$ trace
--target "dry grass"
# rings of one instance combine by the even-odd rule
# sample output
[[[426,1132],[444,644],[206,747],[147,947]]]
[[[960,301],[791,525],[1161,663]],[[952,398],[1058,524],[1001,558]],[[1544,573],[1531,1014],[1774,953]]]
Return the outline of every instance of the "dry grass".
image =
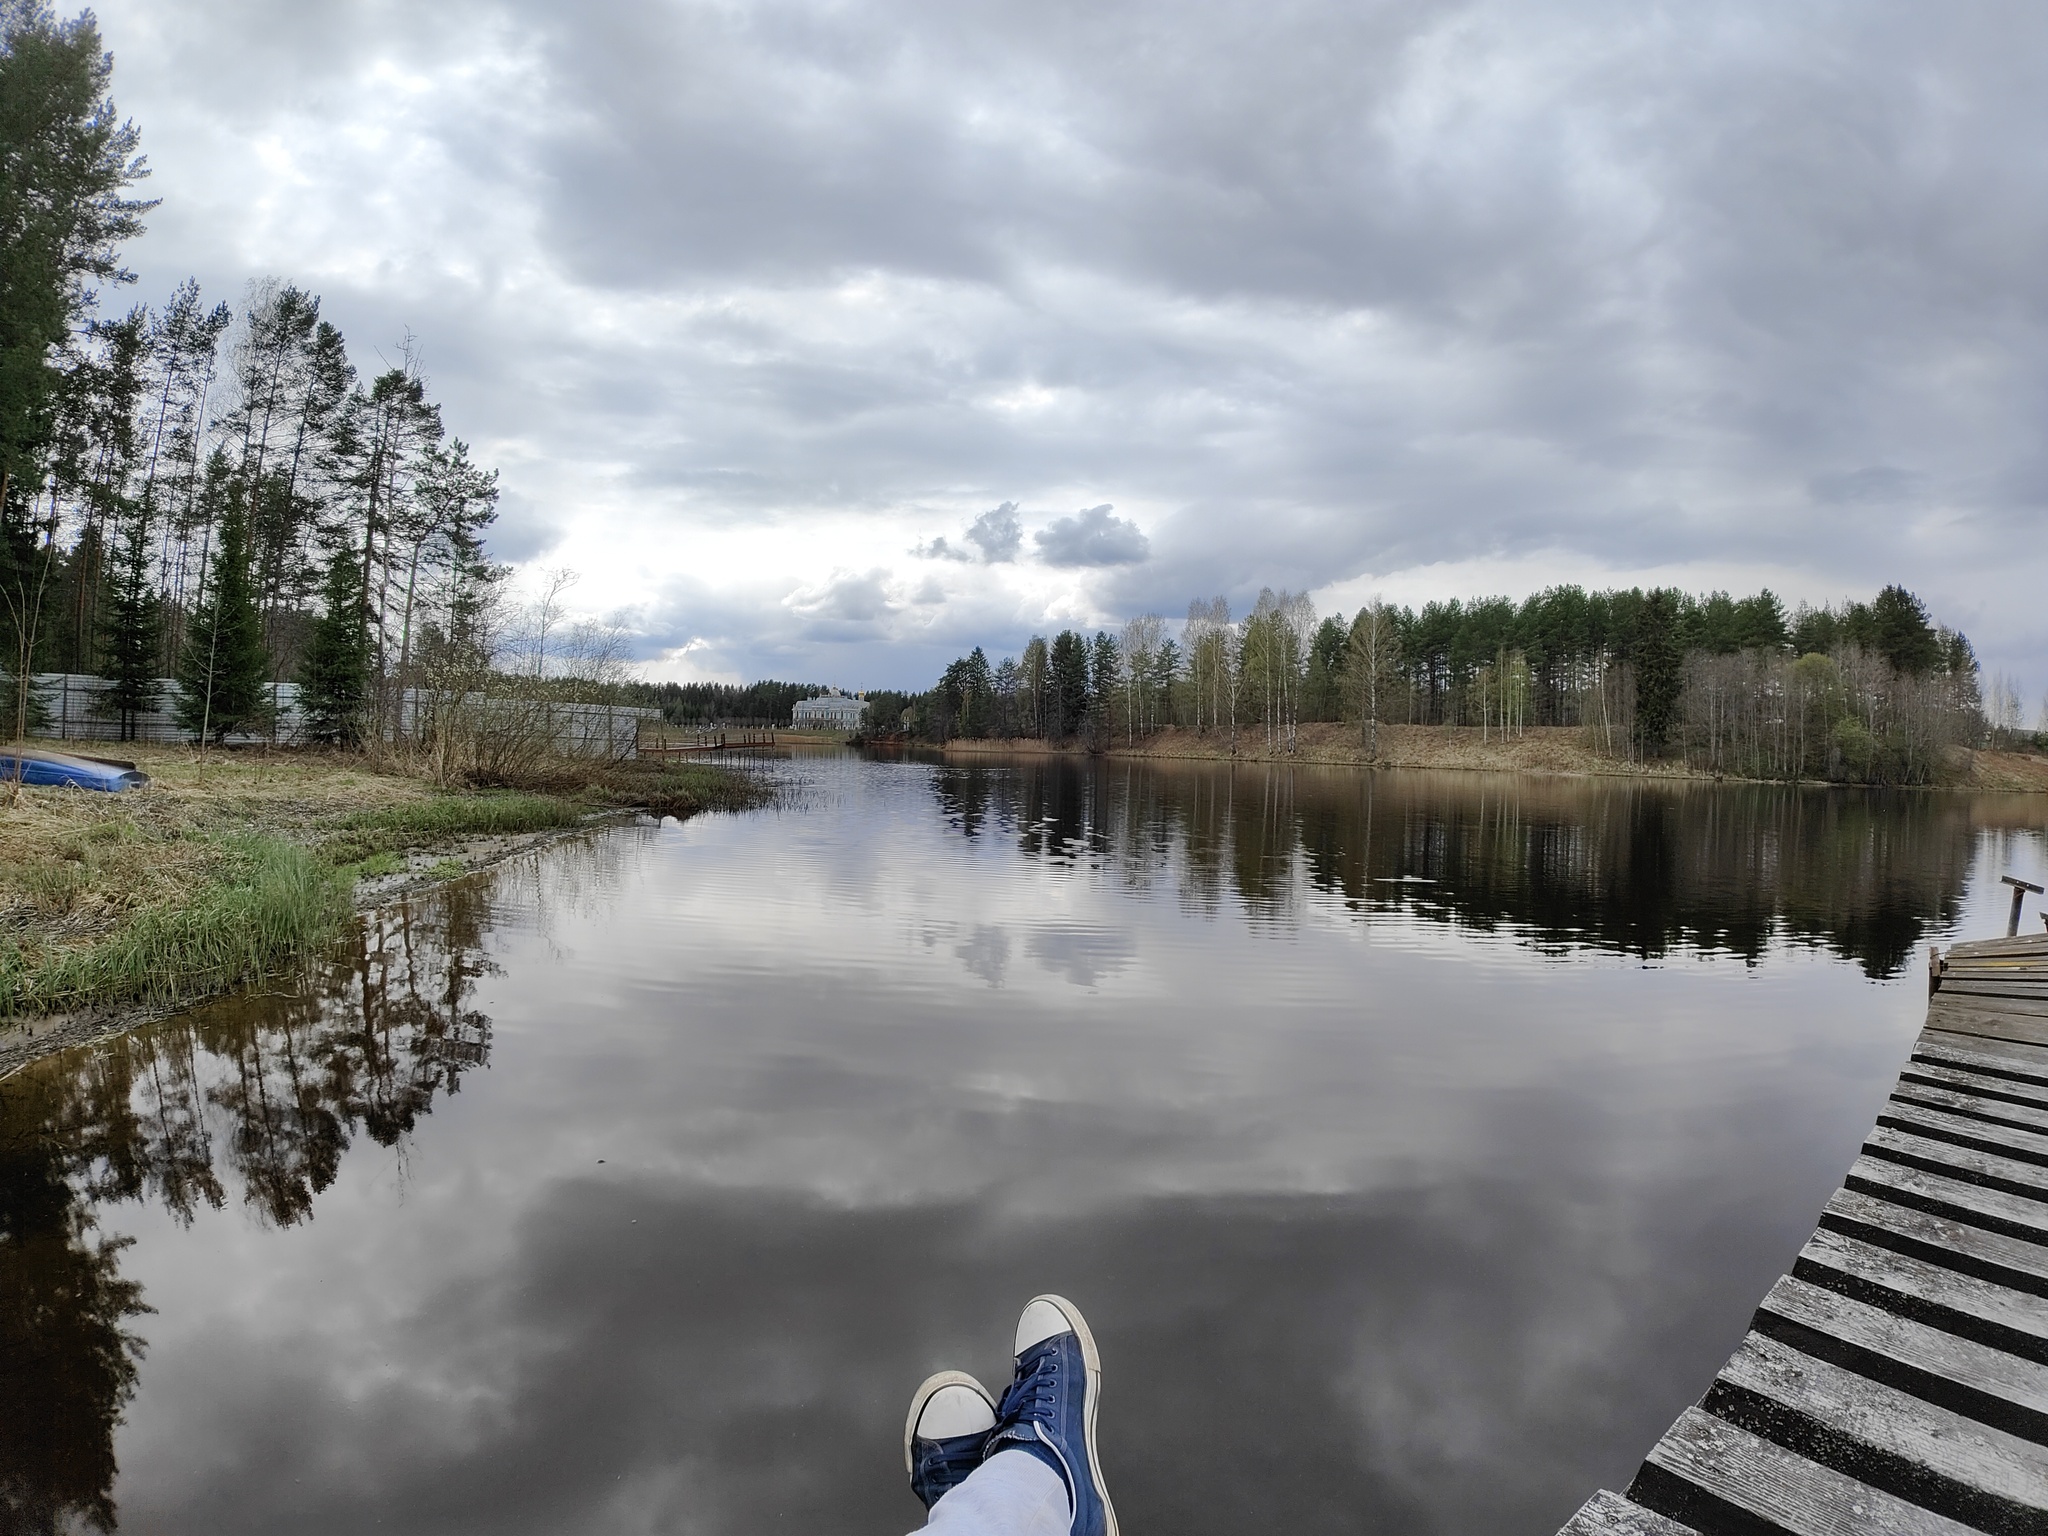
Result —
[[[1313,722],[1299,726],[1296,751],[1267,747],[1262,727],[1239,727],[1236,760],[1587,775],[1629,775],[1674,778],[1699,776],[1677,763],[1631,764],[1603,755],[1588,746],[1583,732],[1575,727],[1530,727],[1523,735],[1504,740],[1493,734],[1483,741],[1477,728],[1386,724],[1379,728],[1379,754],[1366,753],[1355,725]],[[1226,760],[1232,757],[1228,737],[1172,728],[1130,746],[1119,743],[1110,747],[1111,756]],[[1043,744],[989,742],[951,742],[948,751],[1042,749]]]
[[[1957,782],[1969,788],[1998,791],[2048,792],[2048,756],[2041,753],[1985,749],[1974,750],[1962,749],[1951,766],[1952,775]]]
[[[671,815],[758,803],[767,791],[749,777],[702,766],[672,769],[559,765],[543,784],[452,793],[356,755],[307,752],[209,752],[178,748],[108,745],[99,754],[134,761],[153,781],[142,790],[113,795],[70,789],[0,787],[0,1014],[198,996],[253,978],[330,934],[345,917],[354,880],[391,872],[416,850],[443,851],[472,836],[502,837],[580,824],[591,813],[640,805]]]

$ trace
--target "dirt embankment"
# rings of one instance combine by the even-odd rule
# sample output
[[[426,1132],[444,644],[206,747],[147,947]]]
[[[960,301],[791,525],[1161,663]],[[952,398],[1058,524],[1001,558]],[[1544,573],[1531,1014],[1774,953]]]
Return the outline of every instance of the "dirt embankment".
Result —
[[[1173,728],[1142,739],[1111,742],[1106,751],[1110,757],[1297,763],[1423,769],[1451,769],[1538,774],[1708,780],[1724,777],[1674,761],[1632,762],[1607,755],[1591,745],[1585,732],[1575,727],[1531,727],[1509,738],[1470,727],[1383,725],[1378,729],[1378,752],[1367,751],[1356,725],[1317,722],[1301,724],[1293,752],[1280,743],[1268,744],[1262,727],[1239,728],[1234,749],[1230,736]],[[2048,755],[1989,749],[1955,749],[1944,766],[1942,787],[1995,791],[2048,792]],[[999,741],[957,740],[946,745],[948,753],[1081,752],[1087,748],[1035,740]]]
[[[2038,753],[1987,749],[1963,749],[1954,756],[1951,766],[1954,783],[1959,787],[1997,791],[2048,792],[2048,757]]]
[[[1233,750],[1229,735],[1170,729],[1139,740],[1110,743],[1107,753],[1115,757],[1290,762],[1394,768],[1463,769],[1549,774],[1650,776],[1664,778],[1694,778],[1703,776],[1676,763],[1628,763],[1591,749],[1581,729],[1564,727],[1533,727],[1508,738],[1467,727],[1383,725],[1378,728],[1377,753],[1368,750],[1356,725],[1312,721],[1299,726],[1293,752],[1279,741],[1269,745],[1262,727],[1240,727]],[[1069,750],[1042,742],[956,741],[947,745],[948,752]]]

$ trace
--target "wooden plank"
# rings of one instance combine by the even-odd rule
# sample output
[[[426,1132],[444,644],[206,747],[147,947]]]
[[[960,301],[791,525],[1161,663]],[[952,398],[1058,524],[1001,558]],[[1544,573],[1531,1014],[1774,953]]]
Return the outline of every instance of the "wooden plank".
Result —
[[[2036,1106],[2048,1112],[2048,1083],[2031,1083],[2023,1080],[1971,1071],[1959,1066],[1915,1059],[1902,1070],[1901,1080],[1943,1088],[1956,1092],[2021,1105]]]
[[[1559,1532],[1559,1536],[1698,1536],[1692,1529],[1642,1507],[1611,1491],[1603,1489],[1596,1493]]]
[[[1878,1126],[1867,1139],[1862,1150],[1867,1155],[2028,1198],[2041,1198],[2048,1190],[2048,1181],[2040,1167],[1979,1150],[1919,1136],[1893,1127]]]
[[[1829,1199],[1820,1222],[1824,1228],[1844,1232],[1871,1243],[1956,1269],[2010,1288],[2048,1298],[2048,1247],[1893,1202],[1865,1192],[1842,1188]]]
[[[1988,1120],[2022,1129],[2048,1132],[2048,1111],[2025,1104],[1986,1098],[1953,1089],[1903,1078],[1894,1091],[1894,1100],[1920,1104],[1965,1116]]]
[[[2020,955],[2034,954],[2048,956],[2048,934],[2023,934],[2011,937],[2002,936],[1991,939],[1961,942],[1953,945],[1944,953],[1949,956],[1977,957],[2013,954]]]
[[[2032,977],[1996,977],[1992,975],[1956,975],[1945,970],[1942,974],[1942,991],[1935,992],[1935,997],[1996,997],[2002,1001],[2031,1001],[2048,998],[2048,981],[2037,981]]]
[[[1795,1262],[1794,1277],[2032,1360],[2048,1365],[2048,1310],[2037,1297],[1822,1227],[1811,1238]]]
[[[1970,1419],[1765,1336],[1751,1332],[1723,1368],[1702,1406],[1709,1412],[1842,1474],[1988,1532],[2014,1532],[2048,1529],[2048,1448]]]
[[[1929,1010],[1930,1018],[1951,1011],[1962,1013],[1979,1012],[2002,1016],[2019,1015],[2031,1018],[2048,1017],[2048,1004],[2025,999],[2000,999],[1965,994],[1952,997],[1941,991],[1930,999]]]
[[[2015,1007],[2011,1009],[1961,1005],[1962,999],[1954,1000],[1957,1005],[1943,1006],[1946,994],[1938,994],[1928,1011],[1927,1026],[1951,1033],[2006,1040],[2035,1045],[2048,1045],[2048,1019]],[[1981,1005],[1993,1000],[1984,998],[1971,998],[1970,1003]]]
[[[1893,1099],[1880,1114],[1876,1124],[1909,1130],[1934,1139],[1951,1141],[2025,1162],[2048,1165],[2048,1137],[2034,1132],[1994,1124]]]
[[[1913,1059],[1945,1062],[1975,1071],[2048,1085],[2048,1048],[2026,1044],[1951,1033],[1930,1028],[1924,1031],[1914,1046]]]
[[[1816,1463],[1697,1408],[1689,1408],[1651,1452],[1628,1496],[1675,1519],[1703,1527],[1727,1527],[1729,1511],[1737,1512],[1737,1527],[1757,1521],[1796,1536],[1962,1536],[1972,1528]]]
[[[2037,1363],[1789,1276],[1779,1279],[1759,1309],[1752,1327],[1799,1349],[1991,1425],[2048,1445],[2048,1364]]]
[[[2036,1046],[2048,1046],[2048,1028],[2044,1028],[2041,1021],[2015,1015],[1952,1012],[1937,1016],[1930,1014],[1929,1024],[1946,1032],[1990,1040],[1996,1040]]]
[[[1844,1181],[1848,1187],[1887,1199],[2037,1243],[2048,1243],[2048,1200],[2026,1197],[1867,1155],[1859,1157]]]
[[[1966,993],[1952,996],[1938,991],[1930,1000],[1930,1013],[1949,1011],[1969,1012],[1976,1011],[2002,1015],[2017,1014],[2033,1018],[2048,1017],[2048,1004],[2028,999],[2007,999],[1974,995]]]

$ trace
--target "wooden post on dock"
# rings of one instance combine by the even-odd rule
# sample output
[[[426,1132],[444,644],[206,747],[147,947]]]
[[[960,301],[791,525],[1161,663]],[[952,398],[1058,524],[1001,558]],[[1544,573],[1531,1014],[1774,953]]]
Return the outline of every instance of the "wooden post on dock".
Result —
[[[2014,937],[2018,935],[2023,903],[2026,895],[2030,892],[2037,895],[2044,894],[2044,887],[2009,875],[2001,877],[2002,882],[2014,887],[2013,891],[2007,937]]]

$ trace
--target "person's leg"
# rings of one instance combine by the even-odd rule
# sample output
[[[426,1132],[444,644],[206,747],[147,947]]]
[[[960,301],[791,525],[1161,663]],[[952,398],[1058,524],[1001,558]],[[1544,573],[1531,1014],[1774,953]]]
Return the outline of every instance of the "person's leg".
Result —
[[[1060,1296],[1046,1295],[1032,1299],[1020,1318],[1015,1337],[1015,1370],[1013,1380],[998,1406],[999,1423],[986,1444],[990,1463],[1014,1451],[1033,1456],[1058,1477],[1068,1497],[1071,1536],[1118,1536],[1118,1524],[1104,1484],[1095,1442],[1101,1383],[1101,1360],[1093,1335],[1077,1307]]]
[[[932,1506],[923,1532],[952,1536],[1070,1536],[1071,1512],[1066,1486],[1059,1476],[1040,1460],[1022,1451],[1005,1451],[991,1457]]]

